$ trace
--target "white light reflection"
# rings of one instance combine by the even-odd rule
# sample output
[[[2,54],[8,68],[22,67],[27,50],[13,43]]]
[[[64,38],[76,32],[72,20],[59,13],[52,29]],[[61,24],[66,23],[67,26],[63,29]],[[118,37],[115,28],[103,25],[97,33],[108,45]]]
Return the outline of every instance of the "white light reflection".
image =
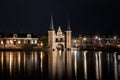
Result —
[[[116,52],[112,55],[114,55],[114,70],[115,80],[118,80],[118,76],[117,67],[117,63]]]
[[[101,58],[101,54],[102,52],[100,50],[99,55],[99,70],[100,76],[100,80],[102,79],[102,69]]]
[[[84,76],[85,80],[87,80],[87,60],[86,55],[87,51],[85,51],[83,52],[84,56]]]
[[[74,64],[75,76],[76,80],[77,80],[77,51],[74,51]]]
[[[95,53],[95,57],[96,61],[95,59],[96,63],[95,67],[96,69],[96,76],[97,80],[101,80],[102,78],[102,70],[101,57],[101,53],[103,52],[99,51],[101,52],[97,52]]]
[[[9,65],[10,63],[9,67],[10,71],[10,77],[12,73],[12,69],[13,59],[13,55],[10,51],[10,58]]]
[[[96,65],[95,63],[96,73],[96,80],[99,80],[99,76],[98,65],[98,57],[97,53],[95,53],[95,57]]]

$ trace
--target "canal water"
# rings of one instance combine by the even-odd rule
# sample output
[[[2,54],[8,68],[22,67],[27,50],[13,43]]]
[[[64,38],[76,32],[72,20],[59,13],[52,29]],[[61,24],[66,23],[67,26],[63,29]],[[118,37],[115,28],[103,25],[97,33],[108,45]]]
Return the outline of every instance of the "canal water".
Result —
[[[0,80],[120,80],[120,57],[119,52],[112,52],[94,51],[55,51],[51,52],[37,51],[30,51],[26,52],[22,51],[23,52],[15,51],[0,51]]]

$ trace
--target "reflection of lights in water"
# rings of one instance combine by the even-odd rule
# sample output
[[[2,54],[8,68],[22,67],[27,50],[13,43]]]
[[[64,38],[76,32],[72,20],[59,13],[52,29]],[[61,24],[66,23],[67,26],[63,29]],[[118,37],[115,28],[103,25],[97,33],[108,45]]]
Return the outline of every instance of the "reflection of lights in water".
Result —
[[[41,72],[43,72],[43,52],[40,52],[40,64]]]
[[[35,56],[35,68],[37,71],[37,52],[34,52]]]
[[[99,79],[98,74],[99,76],[98,67],[98,57],[97,53],[95,53],[95,57],[96,61],[95,59],[96,63],[96,67],[95,65],[96,71],[96,76],[97,80]]]
[[[1,56],[1,58],[2,68],[1,68],[3,72],[4,66],[3,68],[4,63],[3,65],[4,61],[4,53],[2,51]]]
[[[13,54],[10,53],[10,62],[9,65],[10,63],[9,69],[10,67],[10,76],[12,73],[12,68],[13,58]]]
[[[33,64],[33,58],[34,60],[33,56],[33,52],[31,52],[31,61]]]
[[[86,55],[87,51],[82,52],[84,53],[84,74],[85,80],[87,80],[87,60]]]
[[[98,52],[95,53],[95,57],[96,61],[95,59],[96,63],[96,67],[95,65],[96,71],[96,76],[97,80],[101,79],[100,80],[102,79],[102,70],[101,57],[101,53],[103,52],[99,51],[101,52],[96,53]]]
[[[74,64],[75,74],[76,79],[77,77],[77,53],[76,55],[77,52],[75,50],[74,57]]]
[[[37,63],[37,52],[34,52],[35,56],[35,63]]]
[[[75,50],[74,53],[75,54],[78,52]]]
[[[102,52],[100,50],[99,55],[99,67],[100,79],[102,78],[102,70],[101,59],[101,54]]]
[[[24,51],[24,69],[25,71],[26,63],[26,55]]]
[[[114,55],[114,70],[115,80],[118,80],[118,75],[117,68],[117,64],[116,53],[112,54]]]
[[[20,60],[21,60],[20,56],[20,52],[18,52],[18,69],[20,72]]]

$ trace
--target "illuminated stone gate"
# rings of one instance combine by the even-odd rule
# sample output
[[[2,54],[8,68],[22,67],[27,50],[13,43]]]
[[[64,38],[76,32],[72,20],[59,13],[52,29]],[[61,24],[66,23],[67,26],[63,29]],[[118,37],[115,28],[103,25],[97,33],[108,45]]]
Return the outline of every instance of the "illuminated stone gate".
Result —
[[[71,50],[71,34],[72,32],[70,28],[70,24],[68,24],[67,31],[66,29],[65,34],[63,33],[60,26],[59,25],[57,33],[55,33],[53,22],[53,18],[51,15],[51,22],[50,27],[48,31],[48,45],[51,51],[52,50],[60,50],[58,49],[66,50],[64,49],[69,50]]]

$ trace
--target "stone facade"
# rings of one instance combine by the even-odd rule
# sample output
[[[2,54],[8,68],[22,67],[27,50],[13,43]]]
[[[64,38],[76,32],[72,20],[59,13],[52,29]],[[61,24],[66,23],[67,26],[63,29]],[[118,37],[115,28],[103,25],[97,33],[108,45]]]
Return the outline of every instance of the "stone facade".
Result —
[[[51,15],[51,23],[50,27],[48,31],[48,45],[51,51],[52,50],[58,50],[59,49],[66,50],[64,49],[71,50],[71,38],[72,36],[71,35],[72,31],[70,30],[70,26],[68,26],[67,31],[66,29],[65,34],[63,33],[60,26],[59,25],[57,33],[55,32],[53,22],[53,18]]]

